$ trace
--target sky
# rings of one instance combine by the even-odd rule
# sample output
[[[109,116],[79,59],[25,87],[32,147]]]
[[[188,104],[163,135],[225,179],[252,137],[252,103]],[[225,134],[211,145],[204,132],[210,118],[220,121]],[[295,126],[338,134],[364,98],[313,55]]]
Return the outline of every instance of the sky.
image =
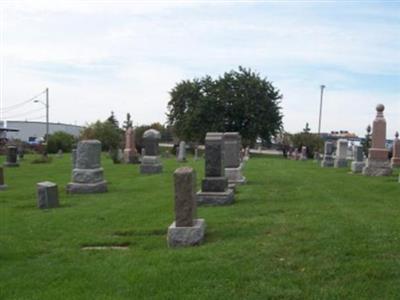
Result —
[[[393,137],[396,130],[400,131],[400,1],[151,1],[0,1],[0,80],[1,118],[12,120],[28,120],[45,121],[44,93],[38,96],[39,103],[27,101],[49,87],[50,121],[82,125],[107,118],[112,110],[121,123],[130,112],[135,124],[149,124],[153,122],[165,122],[170,90],[180,81],[208,75],[216,77],[239,66],[250,68],[269,80],[281,91],[283,98],[281,103],[285,131],[300,132],[308,121],[312,131],[317,131],[321,83],[325,85],[321,131],[348,130],[364,136],[366,127],[375,118],[375,106],[379,103],[385,104],[388,138]]]

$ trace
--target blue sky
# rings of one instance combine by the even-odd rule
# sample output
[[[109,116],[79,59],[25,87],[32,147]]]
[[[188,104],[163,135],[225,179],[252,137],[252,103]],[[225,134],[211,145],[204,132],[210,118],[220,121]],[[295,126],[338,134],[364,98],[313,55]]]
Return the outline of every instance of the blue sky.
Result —
[[[169,99],[168,91],[180,80],[209,75],[216,76],[239,66],[249,67],[275,83],[284,96],[282,103],[285,129],[292,132],[300,131],[307,121],[315,131],[318,121],[319,85],[326,84],[323,113],[322,131],[349,130],[361,134],[374,117],[376,103],[385,103],[389,137],[400,128],[400,1],[147,1],[21,1],[1,3],[3,14],[2,23],[3,41],[2,45],[3,73],[2,97],[5,117],[37,109],[37,104],[28,104],[19,111],[6,109],[36,94],[46,87],[50,87],[51,121],[83,124],[107,117],[112,109],[120,120],[124,119],[126,112],[130,112],[138,124],[165,120],[166,105]],[[26,114],[26,119],[41,117],[34,112]]]

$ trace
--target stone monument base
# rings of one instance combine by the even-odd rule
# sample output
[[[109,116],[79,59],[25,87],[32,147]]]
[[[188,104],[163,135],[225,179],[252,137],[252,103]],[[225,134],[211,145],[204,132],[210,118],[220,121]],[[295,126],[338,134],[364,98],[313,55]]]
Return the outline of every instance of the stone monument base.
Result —
[[[398,158],[392,158],[391,161],[391,167],[394,168],[400,168],[400,159]]]
[[[143,155],[142,160],[140,167],[140,173],[143,174],[150,174],[161,173],[162,171],[162,166],[160,160],[158,156],[144,156]]]
[[[363,162],[359,162],[353,161],[351,164],[351,171],[354,173],[361,173],[364,167],[365,167],[365,163]]]
[[[379,160],[372,160],[368,159],[365,166],[362,171],[362,174],[366,176],[388,176],[392,174],[392,168],[391,168],[389,160],[383,160],[385,161]]]
[[[231,183],[236,184],[245,184],[246,182],[246,178],[241,174],[242,167],[237,167],[239,168],[225,168],[225,175],[228,179],[228,183],[231,184]]]
[[[0,192],[2,190],[6,190],[8,186],[4,184],[5,185],[0,185]]]
[[[334,163],[334,167],[337,168],[345,168],[348,166],[348,162],[347,159],[335,159]]]
[[[103,193],[108,191],[107,186],[107,182],[103,180],[103,181],[98,182],[94,183],[78,183],[72,182],[67,185],[66,189],[67,193],[72,194],[78,194],[99,193]]]
[[[228,189],[224,192],[207,192],[199,191],[196,196],[197,198],[197,204],[200,205],[225,205],[232,204],[234,201],[234,192],[232,189]]]
[[[324,158],[321,162],[321,167],[332,167],[334,166],[334,162],[332,158]]]
[[[3,166],[8,167],[19,167],[19,163],[18,162],[16,163],[8,162],[4,162]]]
[[[167,242],[169,247],[178,247],[193,246],[200,245],[204,241],[205,229],[206,225],[204,219],[195,219],[193,227],[176,227],[175,222],[174,222],[168,227]]]

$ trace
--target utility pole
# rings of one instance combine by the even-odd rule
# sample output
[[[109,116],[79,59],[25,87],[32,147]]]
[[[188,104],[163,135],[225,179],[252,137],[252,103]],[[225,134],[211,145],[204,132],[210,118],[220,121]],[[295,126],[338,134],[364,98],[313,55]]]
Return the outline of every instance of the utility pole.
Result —
[[[321,89],[320,96],[320,104],[319,117],[318,132],[318,136],[320,136],[321,130],[321,122],[322,112],[323,96],[323,90],[324,92],[325,85],[321,85],[320,88]]]
[[[46,140],[45,138],[46,144],[48,143],[49,133],[49,88],[46,88]]]

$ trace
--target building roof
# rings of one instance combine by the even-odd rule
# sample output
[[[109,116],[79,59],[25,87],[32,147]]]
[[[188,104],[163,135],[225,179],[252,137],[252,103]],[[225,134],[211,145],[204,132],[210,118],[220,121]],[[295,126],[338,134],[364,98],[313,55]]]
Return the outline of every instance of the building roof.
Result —
[[[7,131],[14,132],[18,132],[19,130],[20,129],[8,128],[0,127],[0,131],[2,132]]]

